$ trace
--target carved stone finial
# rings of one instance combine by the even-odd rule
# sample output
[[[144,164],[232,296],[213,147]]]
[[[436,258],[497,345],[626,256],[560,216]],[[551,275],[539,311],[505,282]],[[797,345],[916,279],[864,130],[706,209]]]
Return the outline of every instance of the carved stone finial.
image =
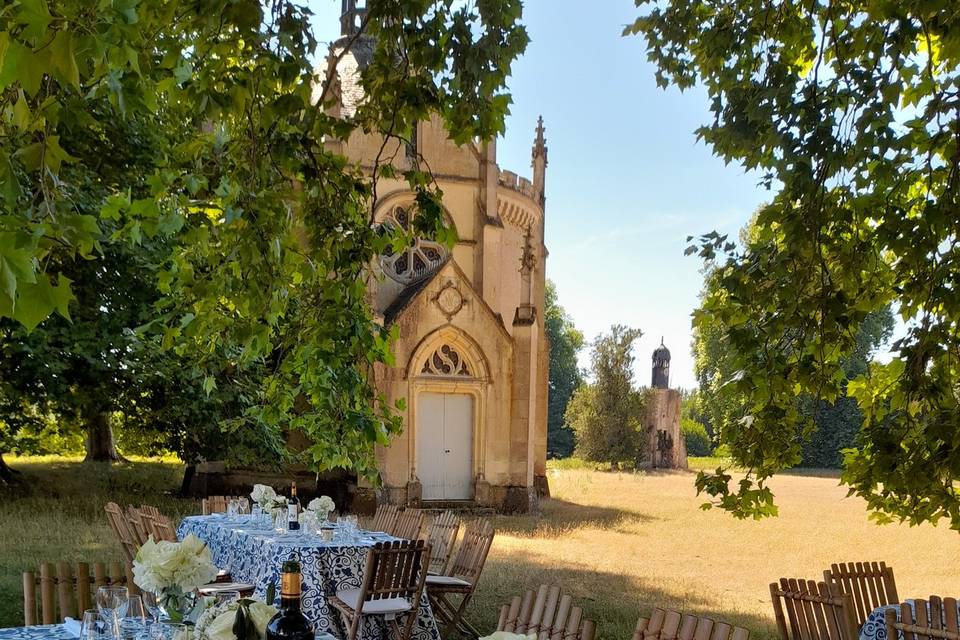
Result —
[[[524,238],[524,246],[520,261],[520,270],[522,274],[527,275],[535,268],[536,263],[535,254],[532,246],[530,229],[528,226]]]
[[[543,122],[543,117],[539,115],[536,131],[536,136],[532,154],[534,159],[541,155],[546,163],[547,149],[545,135],[545,130]]]

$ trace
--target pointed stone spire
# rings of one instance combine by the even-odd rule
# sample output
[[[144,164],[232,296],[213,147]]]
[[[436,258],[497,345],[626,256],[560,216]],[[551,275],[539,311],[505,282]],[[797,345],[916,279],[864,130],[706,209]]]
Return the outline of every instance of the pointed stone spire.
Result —
[[[542,116],[539,116],[536,131],[536,136],[532,152],[533,182],[534,193],[537,200],[542,206],[545,204],[545,173],[548,162],[548,151],[544,134],[545,130]]]

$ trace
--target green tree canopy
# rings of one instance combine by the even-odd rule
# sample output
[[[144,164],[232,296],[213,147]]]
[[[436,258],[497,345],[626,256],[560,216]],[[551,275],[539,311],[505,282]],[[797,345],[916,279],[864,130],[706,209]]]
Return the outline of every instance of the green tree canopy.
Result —
[[[642,392],[633,386],[633,344],[641,335],[641,331],[616,324],[608,334],[598,336],[592,345],[591,364],[592,381],[577,388],[568,405],[565,417],[576,435],[575,454],[589,461],[612,463],[615,468],[621,464],[639,465],[643,457],[643,428],[644,398]]]
[[[584,336],[574,325],[572,319],[558,302],[555,283],[548,280],[546,284],[545,297],[545,327],[550,349],[547,452],[549,457],[566,457],[572,454],[574,447],[574,439],[573,434],[564,417],[568,403],[572,395],[584,380],[578,364],[578,355],[584,344]]]
[[[960,529],[960,495],[955,486],[960,468],[960,366],[960,314],[955,279],[960,270],[960,157],[956,125],[960,99],[960,16],[951,2],[795,2],[675,0],[659,3],[637,0],[644,13],[626,32],[644,35],[660,86],[705,87],[714,119],[696,132],[724,160],[758,172],[775,197],[758,214],[755,234],[742,246],[715,232],[702,236],[692,250],[717,263],[717,285],[703,303],[694,325],[718,327],[736,370],[722,389],[746,401],[746,418],[724,434],[736,463],[749,469],[748,479],[732,488],[723,470],[699,483],[720,505],[743,517],[773,513],[773,498],[764,481],[777,470],[798,463],[810,425],[795,402],[803,393],[834,403],[846,389],[865,417],[859,450],[848,455],[842,480],[867,501],[877,519],[895,518],[912,522],[946,520]],[[907,324],[906,335],[895,343],[893,360],[848,383],[843,365],[867,316],[891,303]]]
[[[301,430],[313,443],[303,457],[315,469],[346,467],[373,474],[372,446],[400,428],[401,423],[369,383],[373,364],[391,361],[388,332],[375,321],[365,298],[367,267],[377,254],[407,241],[401,231],[384,235],[370,225],[371,198],[377,176],[401,175],[386,156],[376,158],[372,177],[328,150],[327,144],[361,130],[404,141],[415,122],[439,113],[454,140],[463,144],[501,132],[511,98],[503,89],[513,61],[527,44],[519,0],[472,2],[371,0],[357,34],[340,44],[370,37],[372,55],[360,78],[367,97],[351,119],[330,118],[321,108],[333,99],[332,65],[319,75],[314,72],[316,45],[307,8],[291,0],[117,0],[112,2],[14,0],[0,14],[0,314],[32,329],[54,311],[67,318],[74,295],[65,274],[68,262],[101,256],[107,243],[124,242],[135,248],[154,238],[166,238],[171,249],[158,263],[157,285],[163,296],[142,332],[162,335],[163,345],[193,363],[186,376],[202,380],[202,391],[213,392],[223,375],[263,371],[246,393],[247,405],[233,429]],[[141,131],[160,132],[159,147],[137,182],[101,175],[101,162],[83,163],[71,140],[114,138],[117,148],[138,148]],[[417,167],[402,174],[418,197],[417,232],[444,236],[439,191]],[[105,195],[95,214],[74,204],[80,186],[95,183]],[[124,133],[109,129],[115,119],[143,124]],[[318,84],[324,87],[317,105],[312,94]],[[82,181],[68,180],[71,171],[83,174]]]

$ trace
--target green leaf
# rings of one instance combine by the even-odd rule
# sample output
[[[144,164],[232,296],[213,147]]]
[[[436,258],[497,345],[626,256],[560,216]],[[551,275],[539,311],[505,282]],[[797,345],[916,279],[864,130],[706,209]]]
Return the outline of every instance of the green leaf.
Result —
[[[71,85],[79,91],[80,87],[79,71],[75,56],[73,36],[70,31],[59,30],[50,46],[50,63],[55,75],[60,81]]]
[[[23,34],[26,39],[37,41],[43,37],[52,19],[52,17],[47,6],[46,0],[19,0],[20,4],[20,10],[17,15],[18,21],[24,25]]]
[[[22,190],[12,164],[8,155],[4,153],[0,153],[0,189],[2,189],[2,194],[4,201],[12,208],[22,194]]]
[[[71,282],[60,274],[57,285],[53,285],[49,276],[43,275],[34,283],[21,283],[19,290],[13,317],[27,328],[31,332],[55,310],[69,320],[69,314],[68,307],[70,302],[75,299],[70,287]]]

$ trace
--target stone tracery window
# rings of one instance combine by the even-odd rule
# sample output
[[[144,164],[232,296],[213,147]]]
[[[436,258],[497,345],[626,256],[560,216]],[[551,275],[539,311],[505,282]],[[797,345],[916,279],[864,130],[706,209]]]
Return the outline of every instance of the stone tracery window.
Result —
[[[459,353],[447,344],[444,344],[437,349],[425,360],[420,372],[421,375],[454,376],[471,377],[472,375],[466,361],[461,357]]]
[[[410,284],[418,282],[432,275],[446,261],[448,253],[444,246],[436,242],[420,238],[416,238],[411,245],[397,253],[388,253],[381,258],[381,262],[384,272],[393,279],[403,284]],[[383,224],[388,227],[399,228],[409,231],[411,227],[412,213],[402,206],[397,206],[392,209],[384,219]]]

